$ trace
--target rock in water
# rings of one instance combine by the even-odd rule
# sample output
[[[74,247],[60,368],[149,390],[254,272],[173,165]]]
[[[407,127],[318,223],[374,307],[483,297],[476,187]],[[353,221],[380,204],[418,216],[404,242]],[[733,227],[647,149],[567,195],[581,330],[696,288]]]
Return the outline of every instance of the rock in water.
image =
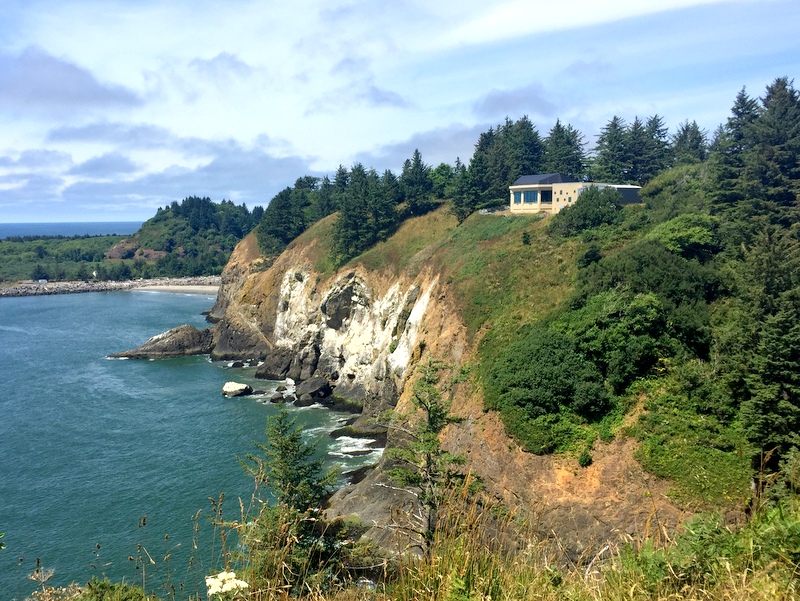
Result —
[[[213,336],[209,329],[199,330],[190,324],[184,324],[153,337],[139,347],[123,352],[109,355],[113,358],[144,358],[148,359],[176,357],[205,354],[210,353],[213,347]]]
[[[253,391],[251,387],[246,384],[229,381],[224,384],[222,390],[222,394],[227,397],[237,397],[251,394]]]
[[[314,399],[320,399],[328,397],[332,393],[332,389],[326,378],[320,377],[313,377],[303,382],[297,386],[296,394],[301,400],[303,395],[307,394]]]

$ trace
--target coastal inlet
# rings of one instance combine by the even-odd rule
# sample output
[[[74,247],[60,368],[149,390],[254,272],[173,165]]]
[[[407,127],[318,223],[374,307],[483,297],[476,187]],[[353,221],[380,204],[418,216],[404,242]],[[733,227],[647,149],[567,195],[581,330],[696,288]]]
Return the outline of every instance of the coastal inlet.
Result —
[[[253,441],[265,442],[266,417],[277,410],[268,400],[282,383],[254,379],[255,367],[233,367],[233,363],[212,363],[204,356],[149,361],[109,360],[109,354],[133,347],[176,324],[207,325],[203,313],[214,303],[215,295],[133,291],[54,295],[0,299],[0,412],[0,501],[3,507],[0,526],[6,548],[0,555],[0,588],[6,598],[26,598],[38,585],[27,578],[39,558],[43,568],[55,570],[48,584],[64,585],[106,575],[113,580],[142,581],[135,560],[146,548],[157,564],[148,566],[148,579],[155,583],[171,578],[175,584],[204,587],[202,577],[217,566],[210,556],[210,499],[225,493],[226,515],[234,519],[239,511],[238,497],[249,507],[254,483],[244,474],[237,458],[253,451]],[[346,472],[374,462],[381,451],[363,447],[368,441],[329,434],[346,425],[353,416],[316,405],[303,408],[288,406],[310,441],[317,441],[319,453]],[[229,379],[247,383],[265,394],[225,400],[220,391]],[[193,550],[194,524],[199,526],[197,550]]]

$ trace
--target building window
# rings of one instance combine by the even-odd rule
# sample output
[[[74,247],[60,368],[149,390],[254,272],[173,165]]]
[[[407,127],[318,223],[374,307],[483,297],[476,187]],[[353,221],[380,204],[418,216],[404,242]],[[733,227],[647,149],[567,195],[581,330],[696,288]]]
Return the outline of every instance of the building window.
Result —
[[[514,201],[515,204],[518,204],[522,202],[522,192],[518,191],[514,191],[513,193]]]
[[[538,191],[533,190],[535,191],[526,191],[524,194],[524,202],[529,203],[537,203],[538,201]]]

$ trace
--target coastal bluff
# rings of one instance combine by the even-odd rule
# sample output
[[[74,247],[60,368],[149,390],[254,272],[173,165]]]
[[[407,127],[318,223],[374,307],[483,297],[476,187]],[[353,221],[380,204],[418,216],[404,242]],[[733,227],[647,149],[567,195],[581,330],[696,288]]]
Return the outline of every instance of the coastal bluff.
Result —
[[[261,257],[254,233],[238,244],[223,273],[217,300],[209,316],[210,358],[217,360],[258,363],[257,377],[276,380],[291,378],[299,383],[321,378],[332,387],[331,398],[343,399],[362,410],[348,428],[348,435],[380,436],[389,448],[403,445],[399,430],[380,425],[386,409],[413,416],[417,366],[430,354],[445,366],[453,413],[460,419],[444,430],[441,441],[448,451],[466,457],[466,469],[482,482],[486,492],[511,507],[521,507],[540,525],[543,535],[553,531],[575,557],[611,539],[645,530],[655,510],[664,526],[671,530],[683,517],[667,495],[668,485],[644,471],[634,457],[638,443],[626,438],[596,443],[593,465],[580,469],[574,456],[540,456],[525,452],[507,435],[498,412],[485,411],[481,386],[470,378],[459,378],[476,359],[476,340],[470,339],[453,286],[426,248],[417,253],[412,269],[397,269],[391,263],[375,269],[356,261],[336,270],[319,269],[320,244],[312,228],[269,263]],[[355,515],[370,527],[366,537],[390,547],[392,510],[408,501],[407,494],[393,485],[386,472],[391,468],[388,454],[358,481],[344,486],[333,495],[327,512],[331,516]],[[409,221],[403,228],[428,229],[436,214]]]

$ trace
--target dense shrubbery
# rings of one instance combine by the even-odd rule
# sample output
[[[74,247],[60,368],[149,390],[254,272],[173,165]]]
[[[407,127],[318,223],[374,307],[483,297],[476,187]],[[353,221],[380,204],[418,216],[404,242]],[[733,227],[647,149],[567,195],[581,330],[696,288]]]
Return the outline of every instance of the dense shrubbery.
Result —
[[[618,224],[622,221],[622,217],[619,192],[613,188],[599,188],[595,186],[590,186],[578,198],[574,204],[563,209],[552,219],[550,227],[553,232],[566,236],[576,235],[586,230],[606,225]]]

